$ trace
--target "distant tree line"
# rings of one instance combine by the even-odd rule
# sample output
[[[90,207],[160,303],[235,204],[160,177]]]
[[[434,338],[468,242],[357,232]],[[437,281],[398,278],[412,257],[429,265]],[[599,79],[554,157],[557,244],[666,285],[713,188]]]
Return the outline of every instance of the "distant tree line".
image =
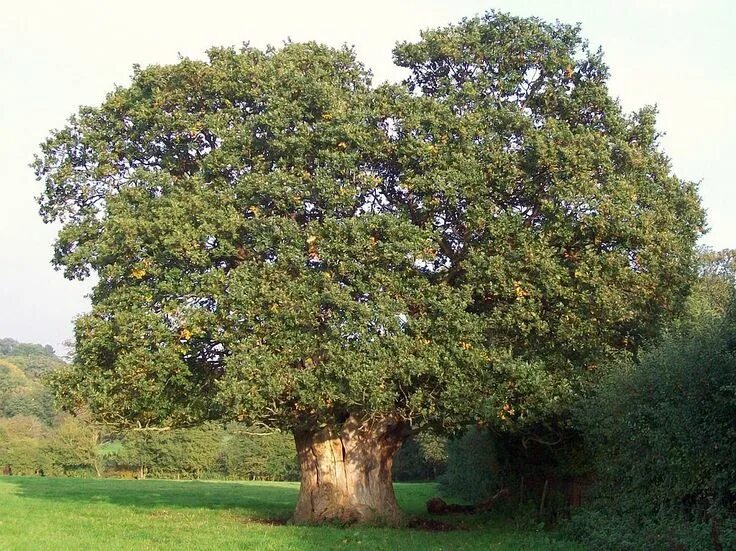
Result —
[[[59,415],[51,425],[46,425],[37,418],[23,415],[0,419],[0,464],[12,466],[14,475],[44,474],[58,476],[97,476],[131,478],[221,478],[243,480],[298,480],[299,474],[292,435],[283,433],[267,433],[234,424],[223,427],[215,424],[193,428],[164,431],[144,431],[108,432],[80,417]],[[443,468],[444,441],[440,438],[430,439],[423,435],[418,441],[410,440],[396,463],[397,480],[432,480]]]
[[[299,473],[292,434],[270,432],[234,423],[226,425],[212,423],[190,428],[157,431],[151,430],[134,430],[120,431],[95,424],[82,410],[75,416],[62,413],[55,408],[52,398],[44,384],[44,376],[63,364],[51,347],[24,343],[6,338],[0,340],[0,466],[10,465],[14,475],[101,476],[139,478],[222,478],[248,480],[298,480]],[[446,439],[428,434],[408,441],[397,461],[396,476],[399,480],[431,480],[444,469]]]

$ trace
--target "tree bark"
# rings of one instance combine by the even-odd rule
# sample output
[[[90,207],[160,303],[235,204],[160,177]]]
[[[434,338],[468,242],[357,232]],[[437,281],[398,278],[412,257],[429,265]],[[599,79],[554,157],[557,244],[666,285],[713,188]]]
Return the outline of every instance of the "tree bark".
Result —
[[[295,523],[317,523],[333,521],[344,523],[367,523],[397,525],[402,522],[403,515],[396,501],[392,483],[392,466],[394,456],[410,433],[409,427],[402,421],[390,418],[362,422],[350,416],[341,426],[295,432],[295,440],[300,464],[301,482],[299,497],[293,519]]]

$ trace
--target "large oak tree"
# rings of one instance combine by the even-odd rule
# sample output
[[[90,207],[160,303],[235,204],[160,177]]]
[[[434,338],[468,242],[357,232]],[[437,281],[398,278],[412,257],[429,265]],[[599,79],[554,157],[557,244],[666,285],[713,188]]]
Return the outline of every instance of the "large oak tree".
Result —
[[[39,201],[44,220],[62,222],[53,260],[72,279],[98,274],[91,311],[77,320],[74,364],[57,377],[56,391],[70,409],[83,404],[102,421],[145,428],[190,425],[211,419],[233,419],[294,432],[302,480],[295,521],[400,521],[391,483],[392,456],[412,432],[428,428],[448,431],[472,421],[520,424],[563,407],[583,375],[616,350],[633,349],[680,306],[691,282],[694,244],[704,220],[694,185],[675,178],[658,147],[652,108],[626,115],[606,87],[607,71],[599,53],[589,52],[576,27],[490,13],[446,28],[425,32],[418,43],[397,45],[394,60],[410,74],[403,84],[372,87],[369,74],[349,50],[289,42],[280,49],[212,49],[206,62],[183,59],[175,65],[136,68],[130,86],[115,89],[100,107],[84,108],[44,143],[34,169],[46,188]]]

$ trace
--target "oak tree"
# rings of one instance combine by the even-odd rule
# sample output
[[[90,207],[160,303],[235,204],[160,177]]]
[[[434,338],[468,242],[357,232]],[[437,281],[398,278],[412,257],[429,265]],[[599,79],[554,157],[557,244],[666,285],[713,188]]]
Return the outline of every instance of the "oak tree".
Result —
[[[74,365],[57,376],[56,391],[71,410],[82,403],[102,421],[141,427],[186,426],[209,420],[235,420],[293,432],[301,466],[301,488],[294,520],[303,522],[330,520],[400,522],[391,482],[392,457],[411,433],[424,429],[451,430],[472,421],[522,424],[563,406],[583,373],[617,350],[634,348],[680,305],[691,281],[693,246],[704,220],[694,185],[676,178],[658,145],[652,108],[626,115],[606,87],[608,73],[599,53],[589,51],[576,27],[490,13],[424,34],[418,43],[397,45],[394,60],[410,74],[404,84],[375,86],[350,49],[293,43],[263,51],[249,46],[210,50],[206,61],[183,59],[175,65],[136,68],[129,86],[116,88],[99,107],[85,107],[43,144],[34,169],[46,187],[39,200],[44,220],[62,222],[53,260],[71,279],[97,274],[90,312],[77,320]]]

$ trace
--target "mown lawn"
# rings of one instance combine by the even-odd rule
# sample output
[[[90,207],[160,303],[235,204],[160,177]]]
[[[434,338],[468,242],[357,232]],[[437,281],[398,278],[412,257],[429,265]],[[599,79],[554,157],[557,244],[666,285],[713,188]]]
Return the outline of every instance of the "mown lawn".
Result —
[[[440,532],[412,529],[317,527],[307,527],[284,524],[295,503],[298,486],[294,483],[181,481],[143,480],[105,480],[27,477],[0,477],[0,549],[25,550],[72,550],[76,549],[135,550],[175,549],[180,550],[212,549],[299,550],[358,549],[401,550],[540,550],[582,550],[575,544],[562,541],[542,531],[514,527],[513,523],[487,516],[443,518],[445,522],[461,526],[457,531]],[[433,484],[396,484],[397,496],[404,510],[411,516],[424,516],[424,502],[437,493]]]

